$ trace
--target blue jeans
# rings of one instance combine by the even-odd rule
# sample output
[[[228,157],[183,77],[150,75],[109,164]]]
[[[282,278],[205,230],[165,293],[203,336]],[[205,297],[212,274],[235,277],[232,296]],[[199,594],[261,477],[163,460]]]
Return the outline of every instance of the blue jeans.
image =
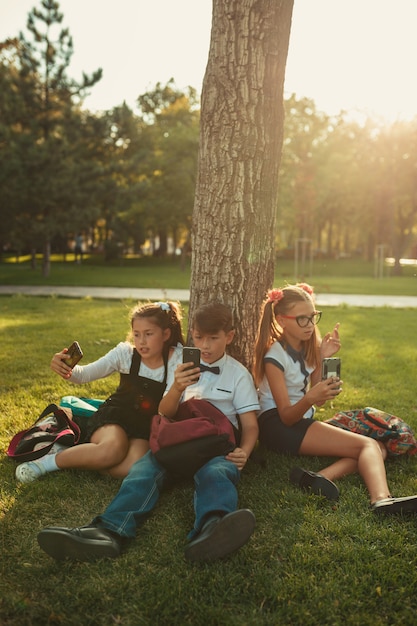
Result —
[[[166,470],[158,463],[151,450],[131,467],[128,475],[124,480],[117,494],[101,516],[96,517],[93,521],[95,525],[109,529],[123,537],[135,538],[137,527],[156,505],[165,482],[168,477]],[[236,487],[240,478],[240,472],[235,464],[227,460],[222,455],[212,459],[197,471],[194,477],[194,501],[195,519],[194,528],[189,537],[195,536],[201,529],[206,518],[212,514],[220,513],[224,514],[236,511],[238,499]]]

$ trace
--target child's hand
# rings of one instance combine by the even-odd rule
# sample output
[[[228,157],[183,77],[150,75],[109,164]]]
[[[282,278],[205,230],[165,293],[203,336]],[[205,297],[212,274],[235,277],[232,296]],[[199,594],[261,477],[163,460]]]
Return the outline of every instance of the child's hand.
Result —
[[[341,323],[337,323],[334,328],[332,332],[327,333],[322,340],[321,346],[320,350],[322,358],[327,358],[332,356],[340,350],[341,344],[338,330]]]
[[[228,460],[232,462],[237,466],[239,470],[242,470],[246,464],[248,458],[246,452],[241,448],[237,447],[225,457]]]
[[[309,401],[313,404],[319,406],[323,405],[327,401],[332,400],[340,394],[342,390],[342,386],[343,382],[340,378],[334,376],[319,382],[310,389],[308,393]]]
[[[194,367],[190,368],[190,363],[182,363],[177,366],[175,371],[174,380],[174,384],[178,391],[182,393],[187,387],[197,382],[199,378],[200,368],[198,367]]]
[[[71,377],[72,368],[65,363],[64,360],[67,356],[68,349],[64,348],[61,352],[55,354],[52,359],[50,365],[51,369],[56,373],[62,377],[62,378],[67,379]]]

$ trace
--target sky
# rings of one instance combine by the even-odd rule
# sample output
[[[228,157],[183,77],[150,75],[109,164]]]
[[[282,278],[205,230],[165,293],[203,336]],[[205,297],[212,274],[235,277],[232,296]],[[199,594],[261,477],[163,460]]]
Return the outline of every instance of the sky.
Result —
[[[390,121],[417,117],[417,88],[414,78],[414,62],[417,58],[417,0],[295,0],[286,72],[285,94],[311,98],[318,109],[331,115],[343,110],[358,111]],[[81,79],[83,72],[90,74],[101,66],[103,70],[103,79],[94,86],[84,105],[92,110],[109,109],[126,101],[133,109],[138,95],[153,89],[157,82],[164,84],[173,77],[177,86],[182,89],[190,85],[200,93],[209,51],[212,0],[60,0],[60,10],[65,15],[61,27],[68,27],[73,38],[74,50],[69,72],[74,79]],[[27,15],[34,6],[40,6],[40,0],[0,0],[0,41],[26,30]]]

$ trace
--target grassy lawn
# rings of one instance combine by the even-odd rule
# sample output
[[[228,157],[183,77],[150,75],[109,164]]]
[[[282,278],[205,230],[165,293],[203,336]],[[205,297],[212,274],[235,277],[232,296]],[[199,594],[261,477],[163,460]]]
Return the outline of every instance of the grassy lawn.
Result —
[[[337,505],[300,492],[287,481],[290,468],[296,463],[317,471],[330,459],[307,458],[297,459],[267,454],[265,467],[250,462],[243,472],[240,488],[240,506],[253,509],[258,523],[249,544],[224,561],[199,565],[186,563],[183,556],[184,539],[193,522],[192,485],[188,482],[164,493],[153,515],[139,528],[137,539],[118,560],[92,563],[57,563],[40,550],[35,539],[38,531],[46,525],[80,526],[102,511],[119,487],[120,481],[89,472],[58,471],[30,485],[18,485],[14,479],[15,464],[3,454],[0,464],[0,536],[2,550],[0,577],[0,623],[9,626],[80,625],[84,626],[199,625],[209,626],[324,625],[378,626],[414,624],[417,606],[417,527],[415,518],[378,519],[369,511],[367,492],[358,475],[340,480],[341,497]],[[46,405],[68,394],[105,398],[117,386],[117,376],[78,388],[59,378],[48,367],[53,353],[77,338],[84,349],[86,364],[126,337],[130,302],[0,296],[0,408],[1,412],[0,445],[4,452],[13,433],[31,424]],[[417,318],[415,310],[340,308],[327,307],[320,325],[323,333],[337,321],[341,322],[343,392],[336,402],[318,413],[320,420],[331,416],[335,411],[371,405],[400,415],[417,430],[417,403],[415,390]],[[406,457],[387,462],[388,481],[395,496],[417,493],[416,458]],[[84,266],[73,269],[83,274]]]
[[[36,270],[31,269],[27,258],[21,258],[18,263],[15,258],[10,258],[0,264],[0,284],[7,285],[98,286],[144,288],[188,289],[190,285],[190,268],[189,263],[181,270],[180,259],[127,258],[113,263],[105,264],[95,257],[87,258],[80,266],[73,262],[71,255],[67,255],[67,262],[63,262],[61,257],[53,257],[51,273],[46,279],[41,275],[41,259],[37,259],[39,266]],[[348,259],[336,261],[322,260],[315,261],[310,272],[294,277],[294,261],[278,259],[276,263],[275,286],[281,286],[287,282],[294,282],[295,279],[307,281],[314,285],[317,293],[324,293],[394,295],[417,295],[417,268],[413,266],[403,267],[403,276],[393,277],[391,269],[387,267],[383,278],[374,278],[374,264]]]

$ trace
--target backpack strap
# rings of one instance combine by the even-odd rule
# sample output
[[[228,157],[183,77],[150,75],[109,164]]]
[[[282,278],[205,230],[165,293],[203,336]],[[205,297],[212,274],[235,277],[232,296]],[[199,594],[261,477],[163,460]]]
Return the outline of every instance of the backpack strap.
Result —
[[[11,440],[6,452],[9,457],[21,462],[40,458],[49,452],[53,445],[58,441],[63,445],[70,446],[75,445],[79,442],[80,436],[80,428],[70,417],[72,414],[71,410],[63,407],[59,407],[55,404],[50,404],[42,412],[36,421],[32,426],[17,433]],[[42,424],[48,415],[53,415],[55,419],[55,423],[51,423],[46,426]]]

